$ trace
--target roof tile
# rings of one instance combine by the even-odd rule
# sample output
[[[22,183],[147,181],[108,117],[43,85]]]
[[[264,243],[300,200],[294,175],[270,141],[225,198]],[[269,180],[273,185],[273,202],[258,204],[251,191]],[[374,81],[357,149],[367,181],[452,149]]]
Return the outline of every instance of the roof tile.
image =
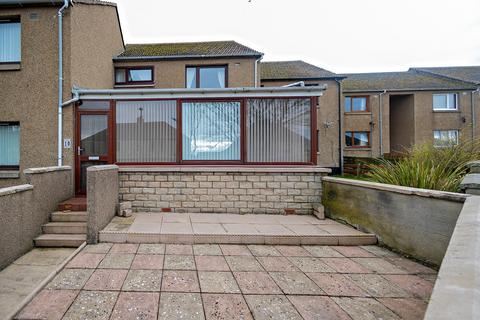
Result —
[[[331,78],[340,77],[334,73],[303,61],[298,60],[296,61],[284,61],[266,62],[262,62],[260,66],[261,78],[263,80],[280,80],[285,79],[291,80],[296,79],[301,80],[306,79]]]

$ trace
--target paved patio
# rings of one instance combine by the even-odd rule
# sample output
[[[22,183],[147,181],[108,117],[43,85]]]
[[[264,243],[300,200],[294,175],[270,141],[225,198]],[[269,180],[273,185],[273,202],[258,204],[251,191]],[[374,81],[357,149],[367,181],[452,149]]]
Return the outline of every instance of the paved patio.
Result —
[[[258,319],[306,319],[421,319],[426,308],[436,276],[436,271],[406,259],[377,246],[300,246],[226,245],[120,244],[102,243],[97,245],[88,246],[67,265],[18,315],[17,319],[193,319]]]
[[[131,243],[181,243],[185,244],[202,243],[258,244],[323,245],[363,245],[376,244],[377,240],[375,235],[362,232],[350,227],[329,219],[318,219],[312,215],[301,215],[229,214],[189,213],[137,213],[129,218],[115,217],[107,227],[100,232],[100,242]]]

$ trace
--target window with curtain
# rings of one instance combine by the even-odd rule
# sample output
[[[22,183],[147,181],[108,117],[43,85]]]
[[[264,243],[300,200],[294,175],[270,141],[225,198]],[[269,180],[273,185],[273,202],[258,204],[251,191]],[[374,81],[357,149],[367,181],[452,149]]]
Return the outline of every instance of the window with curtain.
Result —
[[[115,68],[115,84],[120,85],[148,84],[153,83],[154,79],[154,74],[153,67],[126,67],[124,68]]]
[[[177,125],[176,100],[165,100],[163,101],[117,101],[116,106],[116,154],[117,162],[153,163],[172,162],[176,162],[176,139]]]
[[[0,17],[0,63],[4,63],[21,62],[21,26],[19,18],[8,18],[4,19]]]
[[[20,125],[17,123],[0,123],[0,168],[7,168],[18,169],[20,157]]]
[[[247,104],[247,162],[311,162],[311,104],[310,99],[248,99]]]
[[[434,133],[434,146],[439,147],[444,147],[453,146],[458,144],[459,132],[458,130],[435,130]]]
[[[240,107],[240,102],[228,101],[230,102],[194,102],[182,104],[182,148],[183,160],[205,160],[228,161],[241,160]]]
[[[433,94],[433,110],[457,110],[458,108],[458,95],[455,93],[443,93],[441,94]]]
[[[226,66],[199,66],[195,67],[186,67],[186,88],[226,88]]]

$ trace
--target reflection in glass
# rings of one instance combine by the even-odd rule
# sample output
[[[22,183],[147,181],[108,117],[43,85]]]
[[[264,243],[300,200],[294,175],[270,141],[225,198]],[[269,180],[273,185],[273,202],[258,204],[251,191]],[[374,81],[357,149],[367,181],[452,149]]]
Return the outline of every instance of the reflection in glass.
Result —
[[[225,67],[209,67],[207,68],[200,68],[200,88],[225,88]]]
[[[108,146],[107,132],[108,124],[108,115],[81,115],[81,137],[80,146],[82,150],[82,155],[93,155],[98,156],[107,154]]]
[[[182,122],[183,130],[182,134],[183,154],[183,160],[240,160],[240,102],[203,102],[199,103],[182,103]]]
[[[145,82],[152,81],[153,79],[152,69],[133,69],[128,71],[128,82]]]

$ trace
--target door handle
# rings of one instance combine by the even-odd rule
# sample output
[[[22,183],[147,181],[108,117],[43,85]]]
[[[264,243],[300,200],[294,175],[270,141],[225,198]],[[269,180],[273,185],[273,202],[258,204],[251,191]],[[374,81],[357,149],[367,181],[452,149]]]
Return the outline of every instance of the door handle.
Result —
[[[80,156],[83,150],[84,151],[84,149],[82,149],[79,145],[77,148],[77,155]]]

